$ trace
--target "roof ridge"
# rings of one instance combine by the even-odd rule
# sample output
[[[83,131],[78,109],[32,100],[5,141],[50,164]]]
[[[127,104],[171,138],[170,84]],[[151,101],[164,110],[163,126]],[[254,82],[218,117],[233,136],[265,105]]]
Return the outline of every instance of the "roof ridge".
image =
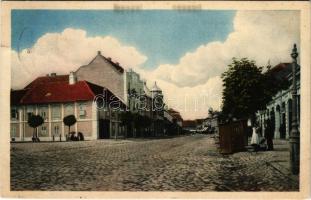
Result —
[[[40,84],[36,84],[38,85],[34,85],[34,86],[30,88],[26,88],[27,90],[23,96],[20,100],[19,104],[20,102],[21,104],[24,100],[31,92],[32,91],[36,88],[39,87]]]
[[[100,53],[99,53],[86,65],[80,66],[82,67],[87,66],[94,62],[94,60],[98,57],[99,57],[105,61],[106,62],[107,62],[115,68],[115,71],[116,69],[119,73],[123,73],[124,72],[124,68],[121,66],[119,62],[115,62],[109,59]]]
[[[94,97],[97,95],[93,92],[88,83],[90,83],[84,80],[80,81],[85,85],[86,85],[86,86],[88,90],[93,96]],[[100,85],[100,87],[101,87],[101,86]]]

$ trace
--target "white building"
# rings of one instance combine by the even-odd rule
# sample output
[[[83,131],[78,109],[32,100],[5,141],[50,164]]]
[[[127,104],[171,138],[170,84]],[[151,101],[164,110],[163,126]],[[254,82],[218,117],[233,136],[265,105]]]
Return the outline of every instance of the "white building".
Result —
[[[289,134],[291,129],[292,109],[292,101],[291,86],[286,90],[279,91],[274,97],[272,101],[267,105],[266,110],[260,111],[257,114],[257,120],[262,128],[262,135],[264,136],[265,121],[269,118],[274,122],[274,138],[287,139],[289,138]],[[291,83],[292,77],[292,63],[281,63],[270,69],[279,76],[288,79]],[[297,112],[298,121],[298,125],[300,120],[300,66],[298,65],[296,74],[297,78],[297,107],[298,113]]]

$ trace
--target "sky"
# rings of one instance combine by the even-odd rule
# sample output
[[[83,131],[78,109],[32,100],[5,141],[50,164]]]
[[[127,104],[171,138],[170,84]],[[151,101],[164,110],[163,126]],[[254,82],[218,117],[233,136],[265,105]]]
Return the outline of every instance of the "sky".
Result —
[[[290,53],[293,43],[299,44],[299,11],[238,11],[222,10],[182,11],[159,10],[137,11],[106,11],[94,10],[90,11],[64,10],[12,10],[12,88],[16,89],[21,88],[38,76],[53,72],[61,74],[68,73],[87,63],[94,58],[98,50],[102,51],[102,54],[118,62],[125,68],[132,68],[146,80],[150,88],[155,80],[164,93],[166,102],[169,106],[179,110],[185,119],[205,118],[210,107],[217,110],[221,109],[221,96],[222,86],[221,75],[225,70],[233,57],[241,58],[246,57],[255,60],[258,65],[275,64],[290,61]]]
[[[229,11],[225,12],[219,11],[210,11],[188,12],[160,10],[150,11],[85,11],[75,11],[29,10],[25,11],[15,10],[12,14],[12,37],[12,46],[14,50],[29,48],[36,42],[36,40],[46,33],[51,32],[61,32],[68,27],[78,29],[82,29],[86,31],[88,36],[112,35],[124,44],[134,46],[141,52],[148,56],[148,60],[144,63],[144,67],[153,68],[160,64],[169,63],[177,63],[179,58],[189,50],[194,50],[198,45],[216,40],[223,41],[232,30],[232,21],[235,11]]]

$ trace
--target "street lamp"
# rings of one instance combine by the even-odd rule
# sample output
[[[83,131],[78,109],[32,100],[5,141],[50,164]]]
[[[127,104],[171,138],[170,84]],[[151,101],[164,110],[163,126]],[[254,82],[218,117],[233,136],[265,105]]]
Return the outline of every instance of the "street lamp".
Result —
[[[292,119],[291,124],[292,122],[292,127],[290,135],[290,167],[293,174],[299,174],[299,170],[300,150],[300,134],[298,129],[297,116],[297,97],[296,76],[296,72],[297,60],[298,54],[296,45],[295,43],[292,51],[291,56],[293,60],[292,65],[292,91],[291,89],[292,95]]]

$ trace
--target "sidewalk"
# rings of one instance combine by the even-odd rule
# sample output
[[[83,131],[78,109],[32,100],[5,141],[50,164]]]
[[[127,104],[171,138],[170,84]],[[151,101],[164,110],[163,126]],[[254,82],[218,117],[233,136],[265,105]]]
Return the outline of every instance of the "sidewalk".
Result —
[[[270,151],[275,153],[273,153],[274,160],[266,163],[266,164],[271,166],[272,167],[276,170],[288,177],[292,180],[298,183],[299,183],[299,175],[294,175],[291,173],[290,166],[290,154],[289,150],[290,145],[288,140],[274,140],[274,151]]]
[[[288,140],[280,139],[274,139],[273,142],[274,146],[274,150],[272,151],[260,151],[260,153],[261,153],[268,158],[265,162],[267,166],[271,167],[272,168],[287,177],[292,181],[296,183],[299,183],[299,175],[294,175],[291,173],[290,166],[290,152],[289,145],[290,145]]]

